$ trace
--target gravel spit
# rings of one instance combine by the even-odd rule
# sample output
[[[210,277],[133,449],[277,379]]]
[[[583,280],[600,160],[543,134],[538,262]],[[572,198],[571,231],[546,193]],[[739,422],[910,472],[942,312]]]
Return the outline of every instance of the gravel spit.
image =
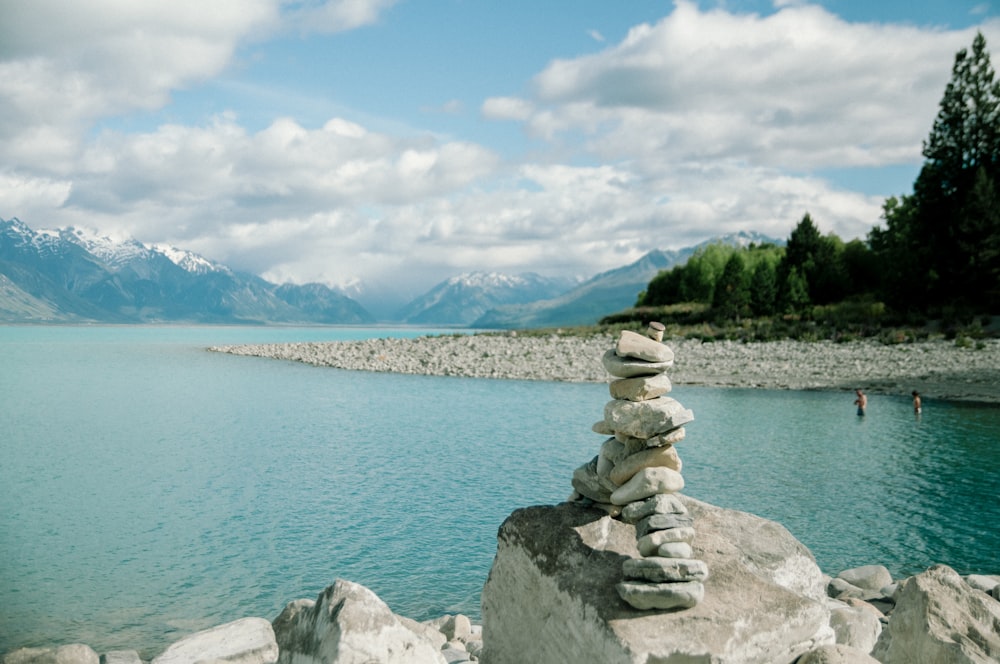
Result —
[[[916,389],[926,398],[1000,403],[1000,339],[976,342],[974,347],[961,347],[950,341],[940,340],[888,345],[870,339],[846,343],[781,341],[756,343],[729,341],[704,342],[686,339],[666,339],[675,352],[675,365],[668,373],[675,385],[807,390],[850,390],[861,388],[870,393],[907,395]],[[510,333],[430,336],[407,339],[389,338],[339,342],[262,344],[211,347],[211,351],[302,362],[318,366],[352,370],[482,378],[591,382],[606,382],[610,379],[599,361],[604,352],[615,344],[611,335],[577,336],[527,336]]]

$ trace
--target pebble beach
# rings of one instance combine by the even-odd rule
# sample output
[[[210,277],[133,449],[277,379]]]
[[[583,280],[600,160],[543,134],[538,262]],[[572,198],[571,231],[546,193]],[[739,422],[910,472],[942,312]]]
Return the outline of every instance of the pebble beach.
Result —
[[[965,347],[944,339],[889,345],[871,339],[844,343],[783,341],[751,343],[732,341],[703,342],[690,339],[664,339],[675,351],[675,363],[670,375],[674,385],[803,390],[864,390],[869,393],[907,395],[916,389],[924,398],[993,403],[1000,403],[1000,339],[986,339]],[[514,333],[462,334],[405,339],[385,338],[345,342],[257,344],[211,347],[215,352],[301,362],[317,366],[351,370],[485,378],[589,382],[606,382],[610,379],[599,359],[614,342],[612,335],[577,336],[556,334],[535,336]]]

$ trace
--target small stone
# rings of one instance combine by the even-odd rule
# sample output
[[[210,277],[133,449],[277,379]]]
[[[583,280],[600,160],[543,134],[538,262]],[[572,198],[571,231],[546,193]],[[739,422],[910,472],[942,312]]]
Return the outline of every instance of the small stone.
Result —
[[[613,380],[609,385],[610,396],[615,399],[624,399],[632,401],[641,401],[656,398],[671,391],[673,385],[665,372],[651,376],[642,376]]]
[[[657,554],[659,547],[664,544],[681,542],[689,544],[694,540],[696,533],[694,528],[690,527],[682,527],[665,530],[661,530],[650,533],[638,539],[637,544],[638,549],[641,555],[645,556],[649,556]]]
[[[604,457],[613,465],[621,463],[629,455],[628,448],[624,444],[613,437],[608,439],[603,443],[599,452],[599,456]]]
[[[708,576],[708,568],[706,562],[695,559],[667,558],[659,557],[648,557],[644,558],[633,558],[626,560],[623,564],[623,573],[626,579],[657,582],[704,581]]]
[[[877,593],[882,588],[894,582],[887,568],[881,565],[867,565],[842,571],[837,577],[849,583],[854,586],[873,593]]]
[[[680,514],[652,514],[639,521],[636,525],[636,529],[637,537],[642,537],[652,532],[674,528],[692,527],[694,523],[694,519],[690,515]]]
[[[688,514],[687,509],[676,494],[658,494],[645,500],[632,502],[624,506],[622,510],[622,520],[628,523],[635,523],[652,514]]]
[[[640,360],[620,357],[614,349],[609,349],[602,357],[602,363],[606,371],[611,375],[618,378],[629,378],[638,376],[653,375],[662,373],[672,366],[673,361],[663,362],[651,362]]]
[[[661,434],[657,435],[647,439],[640,439],[622,434],[615,434],[615,439],[627,446],[634,447],[638,449],[645,447],[657,447],[679,443],[685,439],[686,433],[684,427],[680,427]]]
[[[574,470],[571,482],[574,489],[583,496],[599,503],[610,503],[611,492],[603,486],[597,474],[596,467],[597,463],[596,458]]]
[[[642,610],[657,609],[691,608],[704,598],[704,587],[700,582],[692,581],[679,583],[651,583],[623,582],[616,585],[619,596],[634,608]]]
[[[655,467],[651,468],[645,468],[638,472],[624,484],[611,493],[610,500],[613,504],[624,505],[658,494],[667,493],[676,493],[682,490],[684,486],[684,480],[680,473],[665,467]]]
[[[614,465],[608,476],[616,484],[621,485],[625,483],[638,472],[644,468],[657,467],[666,467],[681,473],[682,463],[674,447],[670,446],[648,448],[636,453],[629,455]]]
[[[602,420],[595,423],[592,427],[592,431],[595,433],[608,436],[616,434],[604,420]]]
[[[674,558],[689,559],[693,557],[693,549],[691,545],[685,542],[668,542],[660,545],[655,554],[657,556],[667,558]]]
[[[617,355],[621,357],[643,360],[650,362],[672,362],[674,358],[674,352],[667,346],[646,336],[624,329],[620,334],[615,350]]]
[[[692,411],[683,407],[678,401],[669,397],[660,397],[652,400],[635,402],[623,400],[612,400],[606,404],[604,409],[605,423],[616,433],[646,440],[686,424],[694,419]]]
[[[649,323],[646,332],[646,336],[658,342],[662,342],[665,330],[665,326],[659,322],[654,321]]]

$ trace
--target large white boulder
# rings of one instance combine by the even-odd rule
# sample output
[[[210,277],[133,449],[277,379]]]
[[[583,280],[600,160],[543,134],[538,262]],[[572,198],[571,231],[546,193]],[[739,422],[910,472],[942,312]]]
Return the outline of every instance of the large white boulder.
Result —
[[[172,644],[161,654],[152,660],[152,664],[194,664],[198,662],[210,660],[235,664],[274,664],[278,659],[278,648],[270,622],[262,618],[244,618],[192,634]]]
[[[280,651],[279,664],[440,664],[446,664],[445,658],[433,643],[406,627],[376,594],[364,586],[344,580],[338,580],[323,591],[316,600],[301,599],[290,603],[274,621],[273,625]]]
[[[895,597],[897,603],[890,615],[888,625],[883,631],[871,654],[883,664],[972,664],[1000,663],[1000,602],[971,587],[952,569],[944,565],[937,565],[924,572],[902,581]]]
[[[587,664],[711,662],[715,664],[790,664],[800,655],[835,641],[824,596],[824,579],[810,552],[779,524],[749,514],[716,507],[681,496],[694,521],[696,532],[694,557],[707,563],[710,574],[704,582],[704,599],[691,609],[668,611],[634,609],[619,597],[614,586],[622,581],[623,561],[638,557],[635,527],[574,503],[516,510],[500,528],[496,558],[482,593],[483,645],[482,661],[486,664]]]

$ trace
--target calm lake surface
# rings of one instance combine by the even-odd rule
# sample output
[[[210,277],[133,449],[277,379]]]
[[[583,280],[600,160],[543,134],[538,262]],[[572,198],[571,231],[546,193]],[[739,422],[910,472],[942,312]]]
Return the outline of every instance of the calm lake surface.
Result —
[[[20,647],[85,642],[99,651],[136,648],[147,659],[190,632],[251,615],[273,619],[289,600],[314,596],[339,577],[369,586],[397,612],[420,620],[460,612],[479,619],[479,594],[493,560],[498,526],[517,507],[561,502],[569,493],[572,470],[595,455],[604,438],[589,431],[609,397],[605,385],[429,377],[342,371],[286,362],[207,353],[214,344],[353,339],[434,333],[430,330],[374,328],[96,327],[0,326],[0,653]],[[672,395],[696,413],[680,450],[689,495],[721,506],[748,511],[780,522],[811,549],[826,573],[870,563],[885,564],[897,578],[942,562],[963,573],[1000,573],[1000,407],[927,401],[918,420],[907,398],[872,395],[865,418],[854,415],[853,394],[678,387]]]

